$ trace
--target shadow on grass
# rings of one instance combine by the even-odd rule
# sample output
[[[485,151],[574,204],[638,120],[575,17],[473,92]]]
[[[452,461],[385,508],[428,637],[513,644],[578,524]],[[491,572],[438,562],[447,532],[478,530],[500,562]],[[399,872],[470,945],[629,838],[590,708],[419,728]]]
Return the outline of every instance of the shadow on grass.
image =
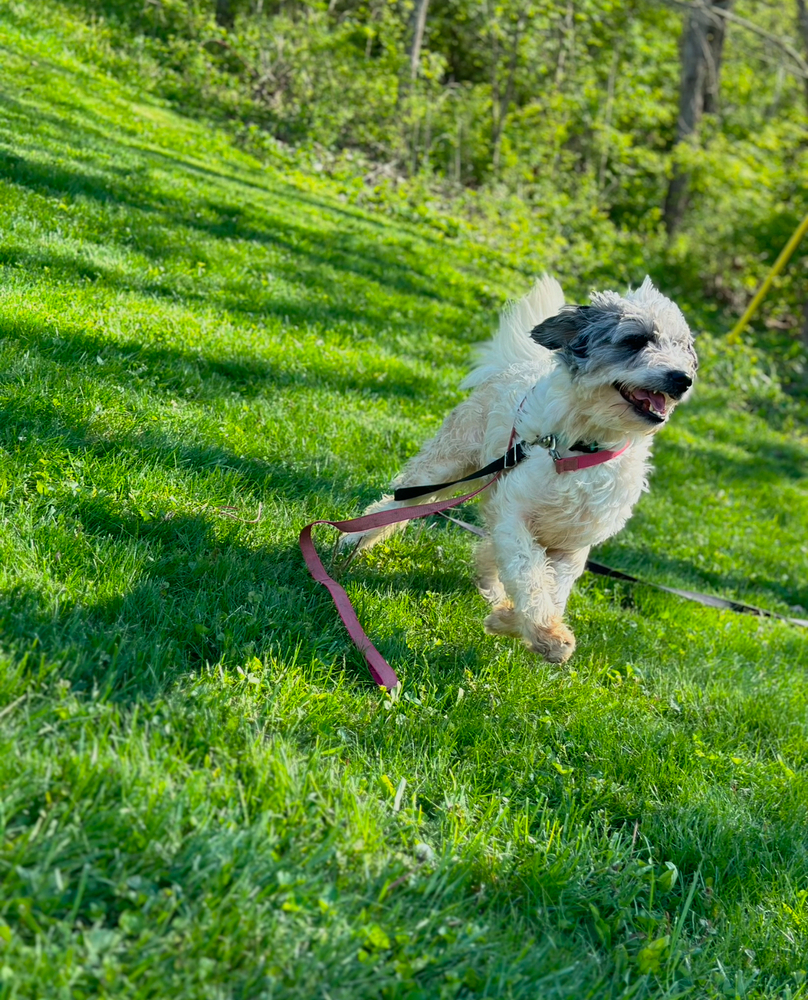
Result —
[[[77,375],[87,374],[93,381],[118,385],[133,384],[133,367],[140,371],[135,380],[152,391],[171,395],[182,394],[183,398],[207,400],[234,393],[250,398],[267,395],[275,389],[299,386],[351,395],[420,399],[436,390],[432,381],[400,365],[378,370],[342,369],[323,357],[315,370],[279,366],[247,354],[221,359],[178,348],[133,342],[119,343],[102,334],[95,336],[81,328],[58,321],[52,329],[23,316],[0,317],[0,338],[13,338],[28,347],[36,349],[42,357]]]
[[[147,155],[172,167],[178,167],[207,181],[231,183],[265,196],[271,193],[271,187],[281,185],[284,190],[284,198],[362,225],[379,233],[387,232],[390,226],[357,207],[337,204],[335,200],[305,192],[273,174],[280,169],[271,163],[271,182],[267,184],[268,174],[264,167],[241,164],[231,172],[214,169],[191,158],[149,146],[137,127],[131,125],[115,126],[106,118],[85,103],[69,100],[67,96],[49,95],[47,108],[61,107],[65,113],[63,118],[40,107],[36,110],[38,123],[46,122],[53,130],[69,137],[73,136],[76,127],[66,125],[65,118],[74,118],[77,113],[81,116],[81,130],[104,144],[115,144],[140,156]],[[420,242],[442,247],[446,245],[442,237],[424,231],[425,221],[420,219],[417,225],[397,218],[396,225]],[[17,114],[28,118],[31,109],[5,92],[2,98],[7,107]],[[40,57],[39,62],[42,68],[57,75],[65,73],[61,67]],[[481,252],[501,266],[511,268],[497,253],[482,247]],[[184,108],[183,113],[190,112],[193,118],[194,108]],[[199,156],[206,156],[206,151],[202,149]],[[255,179],[247,179],[251,174]]]
[[[695,457],[704,477],[709,478],[716,488],[737,482],[747,485],[749,480],[761,482],[772,482],[784,479],[794,481],[803,480],[808,477],[808,448],[798,442],[788,443],[778,440],[775,444],[767,437],[746,437],[739,449],[737,438],[716,434],[706,444],[696,443],[682,444],[674,440],[665,440],[665,455],[660,455],[660,466],[669,464],[684,468],[691,466]],[[714,406],[703,406],[702,413],[716,412]],[[715,448],[721,442],[731,446],[731,452],[726,448]]]
[[[197,514],[156,507],[144,515],[123,496],[86,489],[40,496],[30,486],[18,500],[40,522],[36,532],[49,589],[65,595],[54,601],[23,582],[0,598],[0,635],[3,645],[23,656],[32,646],[59,663],[80,687],[102,687],[119,700],[149,697],[182,674],[210,662],[243,663],[252,655],[268,654],[274,648],[299,649],[303,662],[344,662],[346,671],[369,683],[365,663],[349,641],[326,592],[309,578],[294,536],[289,540],[245,541],[245,529],[209,502]],[[321,477],[276,463],[251,460],[214,446],[196,447],[161,433],[97,437],[88,426],[66,423],[62,413],[29,405],[6,405],[0,412],[0,440],[15,441],[19,426],[37,434],[38,442],[57,443],[94,467],[111,456],[133,468],[159,465],[168,470],[184,469],[200,481],[191,495],[208,496],[209,477],[225,470],[250,505],[268,497],[294,507],[304,499],[351,493],[347,476]],[[90,600],[68,596],[77,579],[86,575],[88,552],[97,553],[100,545],[138,568],[125,592]],[[458,571],[434,565],[428,571],[399,575],[392,583],[398,595],[417,601],[431,592],[457,592]],[[360,604],[382,600],[392,581],[361,563],[342,581],[357,589]],[[412,649],[399,628],[377,640],[383,655],[420,673],[418,648]],[[441,674],[450,678],[476,660],[476,653],[447,644],[437,655]],[[329,542],[321,535],[320,546],[326,552]],[[434,666],[437,656],[429,645],[430,658]],[[94,576],[102,592],[106,581]]]
[[[218,240],[237,240],[265,246],[278,252],[272,266],[299,281],[302,275],[314,275],[316,284],[339,296],[345,275],[391,289],[394,293],[449,304],[468,305],[459,289],[446,286],[438,294],[433,276],[426,275],[403,259],[405,248],[378,243],[368,252],[368,234],[336,226],[295,224],[288,215],[271,215],[271,207],[289,199],[287,194],[261,188],[264,200],[259,220],[247,197],[241,199],[236,192],[219,192],[218,200],[211,197],[207,188],[182,200],[158,186],[150,173],[157,164],[186,166],[185,161],[149,150],[135,149],[142,165],[133,170],[99,171],[90,158],[69,167],[51,162],[49,150],[41,148],[39,161],[7,149],[0,149],[0,172],[8,181],[36,193],[54,198],[82,196],[102,205],[123,206],[143,214],[152,238],[155,224],[196,233]],[[171,249],[199,258],[204,251],[191,240],[190,245],[171,245]],[[136,233],[128,241],[128,246],[155,253]],[[53,126],[75,143],[74,131],[57,122]],[[293,254],[294,261],[286,264],[282,254]],[[323,211],[331,212],[334,206],[323,204]],[[115,141],[109,137],[106,141],[115,147]],[[204,175],[205,171],[196,168],[195,173]],[[233,177],[232,184],[242,184]]]

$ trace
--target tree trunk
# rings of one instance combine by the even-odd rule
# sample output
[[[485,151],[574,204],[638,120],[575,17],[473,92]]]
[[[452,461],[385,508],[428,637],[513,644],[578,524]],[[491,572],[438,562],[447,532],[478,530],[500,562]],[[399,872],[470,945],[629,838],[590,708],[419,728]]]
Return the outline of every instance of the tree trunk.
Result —
[[[731,8],[733,0],[717,0],[712,4],[702,3],[690,13],[682,36],[681,53],[682,69],[676,143],[684,142],[696,132],[703,113],[715,113],[718,106],[720,71],[726,28],[725,18],[710,13],[710,6],[726,10]],[[664,220],[668,234],[673,234],[680,225],[687,206],[689,174],[677,170],[671,180],[664,207]]]
[[[494,172],[498,171],[501,149],[502,133],[509,106],[512,100],[518,59],[519,45],[524,28],[525,20],[524,14],[520,14],[519,18],[514,30],[505,89],[501,94],[497,85],[494,89],[492,107],[494,117],[492,133],[492,159]],[[492,75],[496,82],[496,64]]]
[[[573,0],[568,0],[567,7],[559,42],[559,48],[554,79],[554,85],[556,89],[560,88],[564,77],[566,63],[568,52],[574,44],[574,11]]]
[[[723,49],[726,35],[727,21],[719,15],[713,15],[712,23],[707,30],[707,69],[704,86],[703,113],[708,114],[714,114],[718,113],[720,86],[720,76],[723,54]],[[733,0],[724,1],[720,0],[714,0],[713,6],[727,10],[731,8]]]
[[[420,56],[427,19],[429,0],[416,0],[412,21],[412,35],[409,55],[410,63],[410,76],[412,81],[417,78],[420,61]]]
[[[234,25],[235,15],[233,8],[233,0],[216,0],[215,15],[216,24],[228,30],[232,29]]]
[[[807,57],[808,55],[808,7],[805,0],[797,0],[797,16],[798,30],[804,46]],[[806,102],[808,105],[808,77],[803,79],[806,95]]]

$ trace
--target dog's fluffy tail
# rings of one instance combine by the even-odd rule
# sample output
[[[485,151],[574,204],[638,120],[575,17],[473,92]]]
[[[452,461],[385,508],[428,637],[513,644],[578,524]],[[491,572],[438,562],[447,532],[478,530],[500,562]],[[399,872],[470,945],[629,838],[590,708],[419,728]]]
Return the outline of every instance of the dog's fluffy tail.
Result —
[[[501,314],[499,328],[493,338],[479,349],[475,367],[462,383],[462,388],[473,388],[513,365],[535,362],[546,349],[535,343],[530,337],[530,332],[536,325],[557,314],[565,302],[563,292],[557,280],[545,275],[537,280],[529,293],[519,301],[508,304]]]

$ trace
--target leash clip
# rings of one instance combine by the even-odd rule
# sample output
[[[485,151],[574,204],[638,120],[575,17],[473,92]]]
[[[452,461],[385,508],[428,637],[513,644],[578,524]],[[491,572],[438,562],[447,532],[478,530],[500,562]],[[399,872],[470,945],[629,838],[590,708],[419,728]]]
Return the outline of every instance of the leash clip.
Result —
[[[547,449],[553,461],[559,461],[561,457],[557,447],[557,438],[555,434],[549,434],[539,439],[538,443],[540,447]]]

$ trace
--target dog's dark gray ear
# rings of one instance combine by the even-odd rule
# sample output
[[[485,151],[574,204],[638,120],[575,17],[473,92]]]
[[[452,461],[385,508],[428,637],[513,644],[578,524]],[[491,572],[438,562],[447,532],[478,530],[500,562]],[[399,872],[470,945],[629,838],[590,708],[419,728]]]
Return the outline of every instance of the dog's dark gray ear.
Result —
[[[547,319],[532,330],[530,336],[537,343],[550,350],[557,350],[572,346],[576,341],[580,343],[581,335],[589,320],[590,306],[565,306],[558,314]]]

